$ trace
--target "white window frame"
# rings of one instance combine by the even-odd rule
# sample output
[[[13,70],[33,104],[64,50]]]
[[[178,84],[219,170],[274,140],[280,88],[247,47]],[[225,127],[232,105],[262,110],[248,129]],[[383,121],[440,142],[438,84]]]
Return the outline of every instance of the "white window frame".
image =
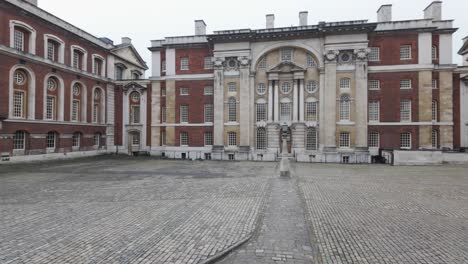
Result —
[[[380,60],[380,47],[370,47],[370,52],[368,58],[369,61],[374,62],[379,62]]]
[[[280,51],[280,56],[282,62],[291,62],[293,59],[293,48],[282,48]]]
[[[432,86],[431,84],[432,88],[433,89],[438,89],[438,80],[436,79],[432,79]]]
[[[181,57],[180,60],[180,70],[184,71],[188,71],[189,69],[189,57]]]
[[[166,107],[164,106],[162,107],[161,108],[161,121],[162,123],[166,123],[167,118],[166,115],[167,115],[166,111]]]
[[[79,148],[81,144],[81,134],[79,133],[74,133],[72,136],[72,147],[75,148]]]
[[[26,47],[23,48],[23,51],[35,55],[36,53],[36,34],[37,34],[35,29],[29,25],[21,21],[15,20],[10,20],[9,22],[10,36],[10,48],[16,49],[15,48],[15,37],[14,39],[15,31],[15,27],[18,27],[23,29],[29,32],[29,37],[28,41],[29,45],[26,51]]]
[[[305,116],[305,120],[308,121],[317,121],[318,119],[318,101],[314,99],[310,99],[305,102],[305,112],[304,110]]]
[[[404,132],[400,134],[400,149],[411,149],[412,147],[412,134],[409,132]]]
[[[228,146],[233,147],[237,147],[237,133],[235,132],[229,132],[227,133],[228,135]]]
[[[307,82],[306,87],[306,91],[309,93],[314,93],[318,90],[318,86],[316,81],[315,80],[311,80]]]
[[[267,148],[267,133],[265,128],[257,128],[256,139],[256,148],[259,150],[266,150]]]
[[[412,89],[412,79],[401,79],[400,82],[400,89],[406,90],[411,89]]]
[[[213,123],[214,121],[214,108],[213,104],[205,104],[204,107],[204,122],[207,123]]]
[[[237,91],[237,83],[233,82],[229,82],[227,86],[228,86],[228,92],[231,93],[236,93]]]
[[[82,59],[80,63],[81,65],[80,69],[83,71],[87,71],[87,63],[88,53],[85,49],[81,47],[76,45],[72,45],[70,48],[71,52],[71,67],[75,68],[74,52],[75,50],[80,51],[83,55],[82,54]]]
[[[189,121],[189,106],[187,105],[180,105],[180,123],[188,123]]]
[[[232,97],[228,99],[228,122],[237,122],[237,102],[235,98],[233,97]]]
[[[437,60],[438,58],[438,47],[435,45],[433,45],[431,50],[432,60]]]
[[[21,31],[15,28],[14,31],[14,49],[24,52],[25,50],[24,46],[25,40],[25,36],[24,32]]]
[[[381,84],[380,80],[369,80],[368,82],[368,86],[369,90],[380,90]]]
[[[51,150],[52,149],[56,149],[56,133],[54,132],[48,132],[46,138],[46,145],[47,149]]]
[[[433,149],[438,149],[439,147],[439,131],[435,129],[433,129],[431,135],[431,145]]]
[[[213,69],[213,63],[212,58],[210,55],[209,57],[205,57],[204,60],[204,68],[205,70],[209,70]]]
[[[185,147],[189,146],[189,137],[188,132],[180,132],[180,146],[184,146]]]
[[[369,104],[369,110],[368,108],[369,116],[369,122],[379,122],[380,120],[380,101],[370,101]]]
[[[189,94],[189,88],[183,87],[184,88],[180,88],[180,96],[188,96]]]
[[[341,95],[339,103],[339,111],[340,121],[350,121],[351,119],[351,99],[349,95],[345,94]]]
[[[372,131],[370,131],[368,137],[368,147],[371,148],[380,148],[380,134],[378,132]]]
[[[340,89],[350,89],[351,87],[351,79],[349,78],[342,78],[340,79],[340,83],[339,85]]]
[[[105,58],[97,54],[93,54],[92,57],[93,64],[92,65],[92,73],[96,75],[98,75],[102,77],[105,77],[106,71],[106,66],[105,68],[106,63]],[[96,60],[99,60],[100,62],[100,72],[96,72]]]
[[[310,55],[312,54],[307,54],[307,67],[312,68],[313,68],[317,67],[317,63],[314,57],[315,56]]]
[[[205,132],[204,135],[204,145],[207,146],[213,146],[214,139],[213,138],[213,133],[211,132]]]
[[[46,98],[46,120],[55,120],[56,118],[56,97],[51,95],[47,95]]]
[[[100,144],[100,142],[101,134],[99,133],[97,133],[93,135],[93,142],[94,146],[98,146],[99,148]]]
[[[25,150],[26,142],[26,133],[23,131],[16,131],[13,137],[13,149],[16,150]]]
[[[57,53],[58,50],[57,62],[63,64],[65,63],[65,42],[57,36],[49,34],[44,34],[44,50],[45,58],[48,59],[48,46],[49,40],[50,40],[57,43],[59,45],[58,46],[55,52]]]
[[[265,103],[257,103],[256,106],[256,121],[259,122],[263,121],[267,121],[268,118],[267,113],[267,104]]]
[[[306,134],[306,150],[310,150],[314,151],[318,149],[318,142],[317,129],[314,127],[310,127],[312,128],[308,128]]]
[[[351,144],[350,139],[351,141],[350,133],[348,132],[340,132],[339,137],[339,144],[340,148],[350,148]]]
[[[292,83],[287,81],[286,82],[282,82],[281,87],[281,93],[284,94],[289,94],[292,90]]]
[[[431,114],[432,120],[433,122],[437,122],[439,118],[438,119],[439,115],[438,106],[438,101],[434,100],[433,99],[432,104]]]
[[[13,97],[13,117],[16,118],[26,118],[25,113],[25,106],[26,92],[21,90],[14,90]]]
[[[400,122],[411,122],[412,118],[412,101],[410,100],[405,99],[400,101]]]
[[[214,90],[212,86],[206,86],[208,87],[204,87],[204,95],[209,96],[213,95],[214,94]]]
[[[401,45],[400,48],[400,60],[411,60],[412,58],[412,45]]]
[[[266,85],[265,83],[258,83],[257,86],[257,94],[262,95],[264,95],[265,94],[267,90]]]
[[[266,57],[262,57],[259,62],[258,64],[258,68],[261,69],[266,69],[267,67],[267,62]]]
[[[139,104],[137,105],[132,105],[131,110],[131,111],[132,119],[131,117],[132,124],[140,124],[141,122],[141,108]]]
[[[80,114],[79,116],[80,110],[80,100],[76,99],[73,99],[72,104],[72,110],[71,117],[71,121],[75,122],[79,122],[80,120]]]

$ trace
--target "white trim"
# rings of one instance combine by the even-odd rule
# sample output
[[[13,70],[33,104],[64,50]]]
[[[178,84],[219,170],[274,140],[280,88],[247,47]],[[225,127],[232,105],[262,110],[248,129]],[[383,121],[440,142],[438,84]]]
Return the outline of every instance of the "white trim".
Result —
[[[58,52],[58,63],[65,64],[65,43],[63,40],[56,36],[51,34],[44,34],[44,59],[48,60],[48,40],[52,40],[59,43]]]
[[[107,125],[106,124],[102,124],[82,123],[76,122],[60,121],[40,120],[34,120],[16,119],[7,119],[2,122],[21,123],[25,123],[40,124],[44,124],[63,125],[82,126],[101,127],[107,127]]]
[[[101,93],[100,104],[101,102],[100,116],[101,123],[96,122],[92,122],[94,121],[93,118],[91,118],[91,123],[96,124],[106,124],[106,115],[105,111],[106,107],[106,96],[107,96],[105,91],[102,87],[95,85],[92,89],[92,105],[91,110],[92,112],[91,117],[95,117],[94,116],[94,93],[96,89],[100,89]]]
[[[433,70],[435,69],[434,65],[430,64],[425,65],[423,64],[407,64],[405,65],[395,65],[375,66],[369,66],[369,73],[378,72],[392,72],[411,71],[409,72],[428,70],[428,71]]]
[[[455,124],[452,122],[368,122],[368,125],[371,126],[430,126],[434,125],[443,126],[452,126]]]
[[[28,50],[23,51],[26,52],[30,53],[34,55],[36,54],[36,30],[31,26],[23,22],[16,20],[10,20],[9,22],[10,36],[10,47],[14,49],[14,27],[17,26],[27,30],[30,34],[29,39],[29,43]]]
[[[76,122],[76,121],[72,123],[87,123],[87,88],[85,84],[80,81],[74,80],[76,81],[72,81],[70,88],[70,120],[72,120],[73,110],[73,97],[74,99],[73,90],[73,86],[77,83],[78,83],[82,86],[82,90],[80,92],[80,107],[81,114],[80,121]]]
[[[97,76],[105,77],[106,73],[106,61],[103,57],[98,54],[92,54],[91,56],[92,60],[92,64],[91,65],[92,69],[91,73],[94,75],[99,75]],[[94,61],[96,58],[101,60],[101,69],[100,73],[96,74],[93,72],[95,72]]]
[[[10,69],[9,76],[9,118],[14,119],[25,119],[35,120],[35,104],[36,82],[36,78],[34,72],[25,65],[15,65]],[[14,118],[13,111],[13,105],[14,83],[14,72],[19,69],[23,69],[22,70],[26,71],[28,80],[27,101],[27,111],[24,118]]]
[[[60,122],[60,121],[64,121],[64,82],[62,78],[58,75],[54,73],[49,73],[44,77],[43,92],[43,119],[46,120],[47,110],[46,111],[47,99],[47,83],[49,78],[52,77],[56,78],[59,81],[57,89],[58,89],[58,94],[56,102],[57,106],[56,120]]]
[[[156,81],[175,80],[205,80],[209,79],[210,80],[214,80],[214,74],[210,74],[212,73],[208,74],[192,74],[176,75],[160,77],[150,77],[150,80],[152,81]]]
[[[73,62],[74,50],[77,50],[83,53],[82,64],[81,70],[86,71],[87,71],[87,62],[88,52],[83,48],[77,45],[71,45],[70,47],[71,55],[70,53],[71,58],[70,63],[70,65],[73,69]]]

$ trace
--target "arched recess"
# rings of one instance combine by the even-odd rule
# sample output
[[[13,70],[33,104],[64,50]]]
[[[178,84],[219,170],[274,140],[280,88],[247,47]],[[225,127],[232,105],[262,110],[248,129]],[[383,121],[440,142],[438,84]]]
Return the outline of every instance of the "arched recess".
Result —
[[[28,52],[34,55],[36,54],[36,30],[31,26],[21,21],[15,20],[10,20],[9,24],[10,34],[10,47],[13,48],[15,47],[14,41],[15,27],[18,27],[29,32],[28,45],[29,43],[28,48],[27,52]]]
[[[105,101],[106,95],[104,89],[99,86],[94,86],[92,90],[92,115],[94,118],[95,114],[95,111],[97,110],[98,111],[97,116],[98,118],[96,123],[93,117],[93,121],[95,123],[104,124],[106,121],[105,108],[106,110],[106,99]],[[97,109],[96,109],[95,104],[95,103],[99,103],[97,105]],[[99,98],[95,98],[98,94]]]
[[[46,117],[46,110],[45,108],[47,104],[47,95],[48,79],[52,77],[58,80],[58,85],[57,90],[58,88],[57,109],[57,121],[64,121],[64,87],[65,87],[63,79],[58,75],[53,73],[49,73],[44,77],[43,90],[43,118],[45,121]]]
[[[27,109],[26,119],[35,120],[35,104],[36,82],[36,78],[34,72],[29,68],[24,65],[15,65],[10,69],[9,76],[9,118],[14,118],[13,111],[13,105],[14,83],[14,73],[18,70],[22,70],[27,73],[28,83]]]
[[[76,80],[71,83],[70,90],[70,120],[72,120],[73,104],[74,97],[73,88],[75,84],[79,84],[81,86],[80,97],[79,95],[80,101],[80,122],[85,123],[87,122],[87,87],[81,82]]]
[[[252,67],[255,67],[251,70],[255,72],[255,70],[258,65],[257,65],[264,56],[269,53],[275,50],[280,48],[285,47],[297,48],[305,50],[312,55],[315,59],[318,65],[318,67],[323,67],[323,60],[319,52],[312,47],[304,44],[303,43],[293,42],[294,43],[288,42],[279,42],[268,46],[263,49],[253,58],[252,63]]]

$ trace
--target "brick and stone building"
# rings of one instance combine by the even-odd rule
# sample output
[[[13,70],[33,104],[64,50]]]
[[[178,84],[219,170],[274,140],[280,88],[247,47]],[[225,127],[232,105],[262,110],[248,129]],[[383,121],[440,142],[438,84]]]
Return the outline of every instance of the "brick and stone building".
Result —
[[[460,113],[460,116],[455,115],[456,121],[456,131],[459,131],[459,134],[457,133],[455,141],[460,142],[460,147],[463,149],[468,149],[468,37],[463,38],[463,45],[458,54],[462,56],[463,60],[463,65],[458,68],[457,73],[454,78],[455,85],[459,85],[458,93],[459,99],[458,101],[455,101],[456,106],[455,109],[455,113]]]
[[[206,24],[202,21],[195,21],[195,36],[173,37],[152,41],[152,98],[155,106],[152,110],[152,154],[177,158],[239,160],[275,160],[284,147],[297,161],[367,163],[382,150],[404,149],[409,150],[453,150],[461,147],[456,129],[459,112],[454,112],[454,102],[460,89],[454,82],[454,73],[457,68],[452,59],[452,34],[456,31],[451,20],[442,20],[442,3],[436,0],[425,9],[423,18],[407,21],[392,21],[392,5],[384,5],[377,11],[378,21],[372,24],[366,20],[307,24],[307,12],[299,13],[299,26],[278,29],[274,25],[274,15],[266,15],[266,29],[254,30],[248,29],[216,31],[212,34],[206,34]]]
[[[115,45],[108,38],[98,38],[39,8],[36,1],[2,0],[0,4],[0,92],[0,150],[3,160],[15,159],[16,160],[91,155],[101,152],[115,151],[115,146],[126,142],[125,133],[131,132],[143,136],[134,140],[143,150],[146,146],[147,110],[139,111],[142,117],[137,120],[138,124],[129,122],[130,110],[128,92],[132,95],[132,106],[139,104],[146,108],[147,101],[148,82],[143,79],[147,66],[133,46],[130,39],[123,38],[123,44]]]

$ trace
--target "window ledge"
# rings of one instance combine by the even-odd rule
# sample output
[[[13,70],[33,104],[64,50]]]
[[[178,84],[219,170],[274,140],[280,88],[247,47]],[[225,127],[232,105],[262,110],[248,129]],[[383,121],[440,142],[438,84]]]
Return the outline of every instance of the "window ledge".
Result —
[[[355,122],[349,121],[340,121],[335,124],[340,125],[347,126],[351,126],[355,125]]]

